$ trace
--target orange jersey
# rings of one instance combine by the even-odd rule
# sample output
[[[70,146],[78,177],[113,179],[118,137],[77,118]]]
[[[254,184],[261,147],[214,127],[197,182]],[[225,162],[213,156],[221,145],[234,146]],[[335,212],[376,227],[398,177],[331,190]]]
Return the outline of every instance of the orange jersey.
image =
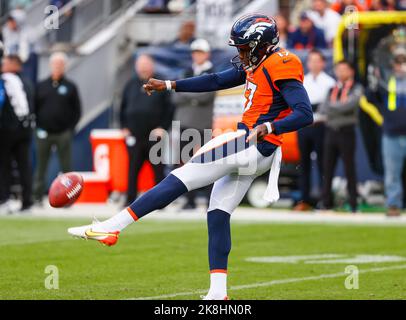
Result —
[[[284,118],[292,112],[291,108],[287,104],[277,86],[277,80],[294,79],[303,83],[304,75],[303,67],[299,58],[294,54],[284,49],[281,49],[268,57],[253,71],[246,71],[246,78],[245,93],[246,101],[242,121],[250,129],[262,123],[276,121]],[[264,139],[276,145],[281,145],[283,140],[283,135],[268,134]]]

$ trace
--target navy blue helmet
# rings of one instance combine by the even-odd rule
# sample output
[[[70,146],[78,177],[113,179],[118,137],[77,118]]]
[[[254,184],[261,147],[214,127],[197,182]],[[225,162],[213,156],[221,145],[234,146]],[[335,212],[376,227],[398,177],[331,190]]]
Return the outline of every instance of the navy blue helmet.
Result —
[[[244,16],[243,16],[236,21],[232,27],[229,42],[229,46],[235,46],[238,50],[243,49],[249,49],[249,53],[248,57],[249,65],[244,65],[237,54],[231,61],[238,68],[248,69],[256,66],[262,61],[264,56],[273,52],[279,46],[279,34],[275,20],[265,15],[259,14],[249,14]]]

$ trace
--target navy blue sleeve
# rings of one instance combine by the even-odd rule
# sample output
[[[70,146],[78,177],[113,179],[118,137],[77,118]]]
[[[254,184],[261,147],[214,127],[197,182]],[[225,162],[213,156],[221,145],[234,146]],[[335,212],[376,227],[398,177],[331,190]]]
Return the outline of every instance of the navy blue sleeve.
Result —
[[[246,75],[244,71],[240,71],[233,67],[224,71],[216,73],[210,74],[179,80],[176,81],[176,92],[207,92],[221,90],[230,88],[238,86],[245,83],[245,79]]]
[[[290,79],[288,80],[283,80],[277,81],[278,88],[279,88],[282,95],[286,102],[291,108],[293,112],[283,119],[273,122],[274,133],[278,135],[289,132],[296,131],[313,123],[313,114],[311,104],[307,93],[302,83],[297,80]]]

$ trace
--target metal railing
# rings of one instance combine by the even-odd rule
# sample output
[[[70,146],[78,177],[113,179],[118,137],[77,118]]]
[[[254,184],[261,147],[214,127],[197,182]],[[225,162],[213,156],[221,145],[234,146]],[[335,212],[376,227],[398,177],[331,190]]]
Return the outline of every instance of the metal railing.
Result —
[[[8,1],[4,0],[0,0],[0,18],[2,21],[4,16],[5,17],[9,11],[9,5]]]
[[[247,5],[252,1],[250,0],[236,0],[238,1],[234,1],[233,6],[233,15],[236,15],[240,11]]]
[[[59,28],[63,28],[69,19],[66,14],[72,11],[73,13],[72,21],[68,22],[72,24],[72,37],[70,43],[77,44],[87,39],[93,34],[112,21],[120,14],[130,6],[134,4],[134,0],[73,0],[69,2],[64,6],[50,15],[45,16],[45,5],[43,0],[38,3],[36,9],[36,13],[40,12],[44,15],[34,26],[30,28],[30,37],[31,41],[43,45],[49,43],[48,35],[56,31],[55,30],[46,28],[47,22],[59,19]],[[47,5],[50,3],[47,0]]]
[[[78,43],[95,31],[99,31],[100,28],[108,24],[136,1],[126,0],[85,0],[80,3],[75,10],[74,27],[74,35],[73,42]]]

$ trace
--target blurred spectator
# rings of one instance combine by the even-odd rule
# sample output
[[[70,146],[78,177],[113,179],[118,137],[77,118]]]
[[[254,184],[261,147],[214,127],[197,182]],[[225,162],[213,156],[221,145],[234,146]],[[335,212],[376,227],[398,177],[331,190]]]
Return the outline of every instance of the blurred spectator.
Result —
[[[325,38],[328,44],[331,45],[334,38],[336,34],[341,17],[337,12],[331,9],[328,0],[313,0],[312,5],[312,11],[308,12],[310,18],[316,26],[324,31]]]
[[[170,0],[148,0],[147,4],[145,6],[142,11],[146,13],[169,13],[168,6],[168,2],[169,4]]]
[[[50,40],[53,42],[62,43],[70,43],[72,39],[73,27],[74,9],[71,9],[66,12],[60,18],[60,25],[58,30],[55,30],[56,33],[54,33]],[[72,0],[50,0],[49,4],[55,6],[59,9],[61,9],[68,4]]]
[[[336,2],[332,4],[331,9],[332,9],[341,15],[344,14],[347,9],[346,8],[354,7],[359,11],[364,11],[365,9],[364,7],[359,1],[355,0],[337,0]]]
[[[396,5],[396,7],[395,5],[396,10],[402,11],[406,11],[406,2],[405,0],[393,0],[389,2],[393,2],[395,1]]]
[[[2,63],[2,77],[6,94],[5,103],[0,118],[0,175],[1,179],[0,190],[0,202],[7,202],[10,196],[11,176],[11,167],[12,159],[16,160],[19,179],[22,191],[22,202],[21,211],[27,211],[32,205],[32,174],[30,150],[33,122],[33,94],[32,85],[26,80],[21,77],[22,63],[19,57],[15,55],[11,55],[3,58]]]
[[[34,50],[34,44],[29,37],[29,33],[25,24],[26,14],[24,10],[18,7],[16,9],[12,10],[8,17],[3,33],[4,35],[5,53],[11,55],[19,55],[19,56],[23,63],[23,68],[22,75],[34,83],[36,83],[37,79],[38,57]]]
[[[196,151],[204,142],[204,129],[212,129],[213,112],[215,95],[215,92],[204,92],[202,93],[177,93],[173,95],[173,102],[176,108],[174,120],[180,122],[180,137],[186,129],[195,129],[199,134],[201,144],[195,144],[191,150],[190,158],[193,154],[193,150]],[[210,60],[210,45],[205,39],[196,39],[191,45],[193,65],[191,69],[186,71],[184,78],[197,76],[213,72],[213,65]],[[198,190],[194,190],[186,194],[187,201],[183,209],[192,209],[196,208],[195,198]],[[181,151],[186,146],[190,147],[191,140],[196,137],[188,136],[189,140],[180,140]],[[209,188],[204,188],[206,199],[209,199]]]
[[[392,8],[392,3],[390,3],[394,1],[389,1],[389,4],[388,1],[378,0],[371,0],[369,4],[367,4],[367,7],[369,11],[380,11],[389,10],[393,10],[395,9],[394,5]]]
[[[320,112],[326,116],[326,130],[324,148],[324,164],[323,169],[324,173],[323,188],[323,205],[324,209],[331,209],[333,206],[332,183],[338,158],[341,157],[344,164],[345,175],[347,179],[347,188],[349,195],[349,202],[351,211],[355,213],[357,210],[357,179],[355,163],[356,139],[356,126],[358,117],[357,113],[359,105],[359,101],[363,93],[363,87],[354,80],[354,68],[348,61],[341,61],[335,65],[334,71],[337,79],[337,84],[333,87],[324,103],[320,105]]]
[[[179,13],[183,11],[185,9],[192,4],[192,1],[188,0],[169,0],[167,6],[170,12],[175,13]]]
[[[154,62],[150,56],[144,55],[140,55],[135,63],[135,67],[136,75],[126,84],[122,97],[122,101],[120,111],[120,118],[121,126],[126,137],[126,142],[130,160],[127,197],[126,204],[132,203],[137,198],[137,184],[140,171],[145,161],[149,160],[149,154],[150,150],[155,143],[149,139],[150,134],[158,139],[162,138],[166,130],[170,127],[173,115],[173,109],[170,100],[170,93],[166,91],[164,92],[157,92],[153,95],[149,97],[145,93],[142,86],[149,78],[156,77]],[[164,168],[162,163],[152,165],[154,171],[156,184],[164,178]]]
[[[75,84],[66,78],[65,72],[67,61],[67,57],[64,53],[56,52],[50,58],[50,66],[51,76],[38,84],[36,92],[35,111],[37,123],[36,136],[36,145],[37,165],[34,183],[34,193],[35,201],[40,203],[45,189],[45,178],[50,157],[53,149],[56,148],[58,153],[60,166],[62,172],[67,172],[71,171],[71,145],[75,128],[79,121],[81,114],[81,104],[78,90]]]
[[[314,26],[313,21],[311,20],[306,12],[303,12],[300,17],[299,26],[295,32],[289,33],[288,38],[288,48],[293,48],[298,50],[302,49],[325,48],[327,47],[323,31],[320,29]]]
[[[285,48],[287,47],[288,37],[288,24],[287,20],[283,15],[279,14],[278,14],[274,16],[278,29],[279,33],[279,41],[280,47]]]
[[[24,9],[30,5],[32,4],[32,0],[9,0],[10,2],[10,8],[13,9],[19,8],[20,9]]]
[[[377,11],[384,10],[383,4],[381,0],[371,0],[367,6],[368,10],[371,11]]]
[[[16,21],[19,26],[23,27],[25,23],[26,17],[26,12],[23,6],[16,6],[10,11],[9,15],[11,15]]]
[[[383,127],[382,150],[384,169],[384,177],[387,211],[387,216],[399,216],[403,203],[404,192],[402,186],[402,167],[406,160],[406,48],[400,47],[394,51],[393,68],[393,73],[389,79],[386,90],[381,90],[382,101],[381,110],[384,120]]]
[[[23,21],[20,20],[12,14],[7,17],[7,21],[5,27],[3,28],[3,32],[4,50],[7,55],[19,55],[19,56],[23,63],[26,62],[30,54],[29,43],[25,29],[23,27]]]
[[[368,5],[368,10],[375,11],[388,11],[399,10],[401,11],[406,10],[406,1],[404,0],[371,0],[369,4]]]
[[[180,28],[179,31],[178,37],[172,42],[169,45],[175,48],[180,49],[185,49],[189,50],[190,49],[190,45],[195,39],[195,29],[196,29],[194,21],[190,20],[183,23]]]
[[[317,156],[317,163],[320,181],[319,182],[319,191],[322,187],[323,165],[323,147],[325,131],[325,126],[318,111],[319,105],[325,101],[331,89],[335,84],[335,80],[324,72],[325,66],[325,58],[319,50],[311,50],[307,59],[307,67],[310,72],[304,76],[304,87],[308,93],[314,114],[314,125],[298,130],[298,140],[301,157],[300,162],[301,169],[300,176],[301,201],[295,206],[294,210],[299,211],[306,211],[310,210],[316,205],[318,201],[313,201],[310,196],[311,186],[312,157],[311,156],[314,151]]]
[[[30,111],[32,113],[34,112],[35,98],[35,90],[34,85],[29,78],[25,77],[23,73],[23,63],[18,55],[8,55],[3,58],[2,63],[2,73],[11,73],[17,75],[22,81],[25,93],[26,93],[29,105]]]

